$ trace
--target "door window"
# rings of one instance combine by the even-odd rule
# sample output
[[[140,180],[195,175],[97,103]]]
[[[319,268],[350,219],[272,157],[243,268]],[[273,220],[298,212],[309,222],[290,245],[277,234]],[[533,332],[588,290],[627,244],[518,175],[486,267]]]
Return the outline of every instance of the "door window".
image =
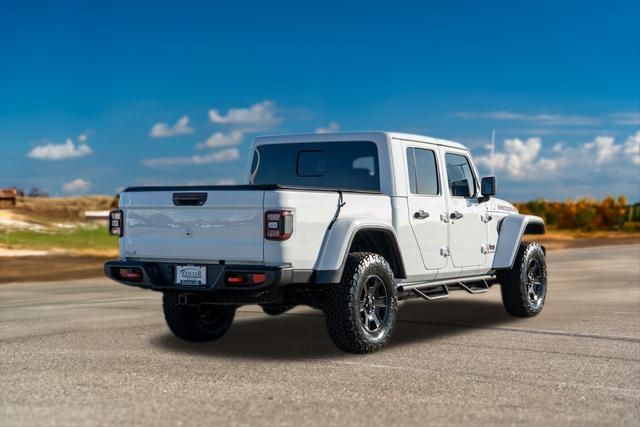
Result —
[[[468,159],[462,155],[447,153],[445,156],[447,175],[450,192],[453,197],[463,197],[467,198],[474,197],[476,193],[476,185],[474,176]]]
[[[407,163],[408,167],[411,193],[415,194],[434,195],[439,195],[439,187],[437,167],[435,154],[432,150],[415,148],[407,148]]]

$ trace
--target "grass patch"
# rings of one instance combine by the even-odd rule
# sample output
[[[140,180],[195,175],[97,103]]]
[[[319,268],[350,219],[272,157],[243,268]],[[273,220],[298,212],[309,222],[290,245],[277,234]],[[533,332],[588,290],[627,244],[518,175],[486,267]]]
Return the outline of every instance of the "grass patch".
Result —
[[[49,250],[54,249],[61,249],[81,252],[86,251],[116,251],[118,247],[118,237],[109,235],[106,226],[97,226],[95,227],[80,227],[72,229],[59,229],[48,232],[24,230],[9,231],[5,230],[0,230],[0,244],[8,248]]]

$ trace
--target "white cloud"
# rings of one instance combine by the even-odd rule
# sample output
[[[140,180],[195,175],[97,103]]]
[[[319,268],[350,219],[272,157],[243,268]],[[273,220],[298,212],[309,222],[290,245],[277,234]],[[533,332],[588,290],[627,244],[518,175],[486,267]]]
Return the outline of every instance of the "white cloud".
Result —
[[[517,134],[537,136],[580,136],[584,135],[591,136],[595,134],[600,134],[615,135],[619,133],[618,131],[614,131],[610,129],[595,129],[592,127],[584,127],[580,128],[572,127],[564,127],[552,126],[546,127],[542,126],[534,127],[526,127],[520,126],[518,127],[500,127],[501,133],[512,134]]]
[[[616,145],[613,137],[607,136],[597,136],[593,142],[585,143],[583,146],[584,149],[595,157],[595,162],[598,166],[613,158],[616,154],[620,152],[622,148],[620,145]]]
[[[62,189],[64,193],[71,194],[85,194],[90,190],[91,186],[90,182],[80,178],[71,181],[63,184]]]
[[[166,123],[157,123],[153,125],[150,131],[150,136],[156,138],[169,137],[193,133],[194,129],[189,126],[189,117],[185,115],[179,118],[177,122],[172,126]]]
[[[632,162],[636,165],[640,165],[640,129],[634,135],[629,136],[625,143],[624,153],[630,156]]]
[[[640,125],[640,112],[620,112],[610,113],[599,117],[579,115],[569,115],[545,113],[534,114],[530,114],[508,111],[492,111],[488,112],[454,112],[453,116],[467,120],[519,121],[531,123],[544,126],[586,126],[604,123],[611,123],[621,125]],[[593,131],[576,129],[562,130],[558,129],[552,130],[542,128],[528,130],[527,133],[540,134],[579,134]]]
[[[232,179],[221,179],[216,182],[215,185],[234,185],[236,184],[236,180]]]
[[[552,171],[556,169],[557,165],[553,159],[538,158],[542,146],[540,138],[530,138],[525,141],[516,138],[506,140],[505,139],[503,151],[497,151],[493,157],[489,156],[478,156],[475,160],[477,165],[483,165],[489,168],[493,167],[497,172],[506,172],[509,176],[519,178],[525,177],[534,172],[547,171]]]
[[[88,141],[89,137],[95,133],[95,131],[91,129],[88,129],[78,135],[77,142],[80,143],[85,143]]]
[[[61,160],[86,156],[93,153],[92,149],[85,143],[87,136],[85,135],[81,141],[79,137],[79,143],[76,145],[71,139],[67,139],[64,144],[56,144],[50,143],[34,147],[27,155],[30,158],[42,160]]]
[[[468,120],[479,119],[502,121],[519,121],[536,123],[542,125],[546,125],[550,126],[555,125],[571,125],[576,126],[597,124],[602,122],[601,118],[576,115],[569,115],[542,113],[538,114],[529,114],[506,111],[494,111],[492,112],[459,112],[453,113],[453,116]]]
[[[272,128],[278,126],[283,120],[277,116],[276,106],[273,101],[266,100],[255,104],[247,108],[233,108],[228,110],[226,115],[220,114],[218,109],[209,109],[209,118],[212,123],[218,124],[239,126],[246,130],[262,130]]]
[[[209,137],[205,142],[197,144],[197,149],[212,148],[216,148],[228,146],[232,146],[237,145],[241,143],[243,138],[243,133],[239,131],[234,131],[228,134],[220,132],[216,132]]]
[[[614,123],[624,125],[640,125],[640,112],[621,112],[617,113],[612,113],[608,116],[613,120]]]
[[[330,122],[328,126],[324,127],[320,127],[315,130],[315,133],[330,133],[339,131],[339,124],[336,122]]]
[[[239,158],[239,151],[235,148],[229,148],[206,155],[196,155],[188,157],[174,157],[154,158],[142,160],[144,165],[150,167],[174,166],[189,165],[197,165],[219,163],[229,162]]]
[[[530,138],[525,141],[514,139],[505,140],[503,149],[496,152],[492,159],[490,155],[475,156],[476,165],[485,167],[489,169],[493,166],[496,172],[503,173],[509,177],[520,180],[529,179],[543,180],[549,178],[563,176],[582,177],[586,180],[605,172],[609,176],[623,174],[631,170],[625,167],[625,159],[636,165],[640,163],[640,130],[633,135],[629,136],[624,144],[617,144],[612,136],[597,136],[591,141],[575,146],[570,146],[561,142],[554,144],[550,150],[547,157],[542,157],[542,146],[540,138]]]

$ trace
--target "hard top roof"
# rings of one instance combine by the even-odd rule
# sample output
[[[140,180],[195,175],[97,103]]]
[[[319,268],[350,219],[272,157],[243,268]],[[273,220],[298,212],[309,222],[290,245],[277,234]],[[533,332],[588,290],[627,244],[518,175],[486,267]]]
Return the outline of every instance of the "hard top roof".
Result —
[[[325,142],[351,140],[360,140],[378,137],[385,135],[392,140],[405,140],[435,144],[458,149],[467,150],[465,146],[457,142],[443,139],[420,135],[404,133],[383,131],[365,131],[363,132],[348,132],[316,133],[290,134],[260,136],[256,137],[256,143],[280,143],[307,142]]]

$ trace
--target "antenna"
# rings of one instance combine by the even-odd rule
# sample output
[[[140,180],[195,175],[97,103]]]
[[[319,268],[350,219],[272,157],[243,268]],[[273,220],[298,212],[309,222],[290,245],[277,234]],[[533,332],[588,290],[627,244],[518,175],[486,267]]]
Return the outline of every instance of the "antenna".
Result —
[[[491,176],[495,176],[495,164],[494,160],[495,148],[495,129],[492,130],[491,146],[490,151],[491,149],[491,157],[490,155],[491,163]]]

